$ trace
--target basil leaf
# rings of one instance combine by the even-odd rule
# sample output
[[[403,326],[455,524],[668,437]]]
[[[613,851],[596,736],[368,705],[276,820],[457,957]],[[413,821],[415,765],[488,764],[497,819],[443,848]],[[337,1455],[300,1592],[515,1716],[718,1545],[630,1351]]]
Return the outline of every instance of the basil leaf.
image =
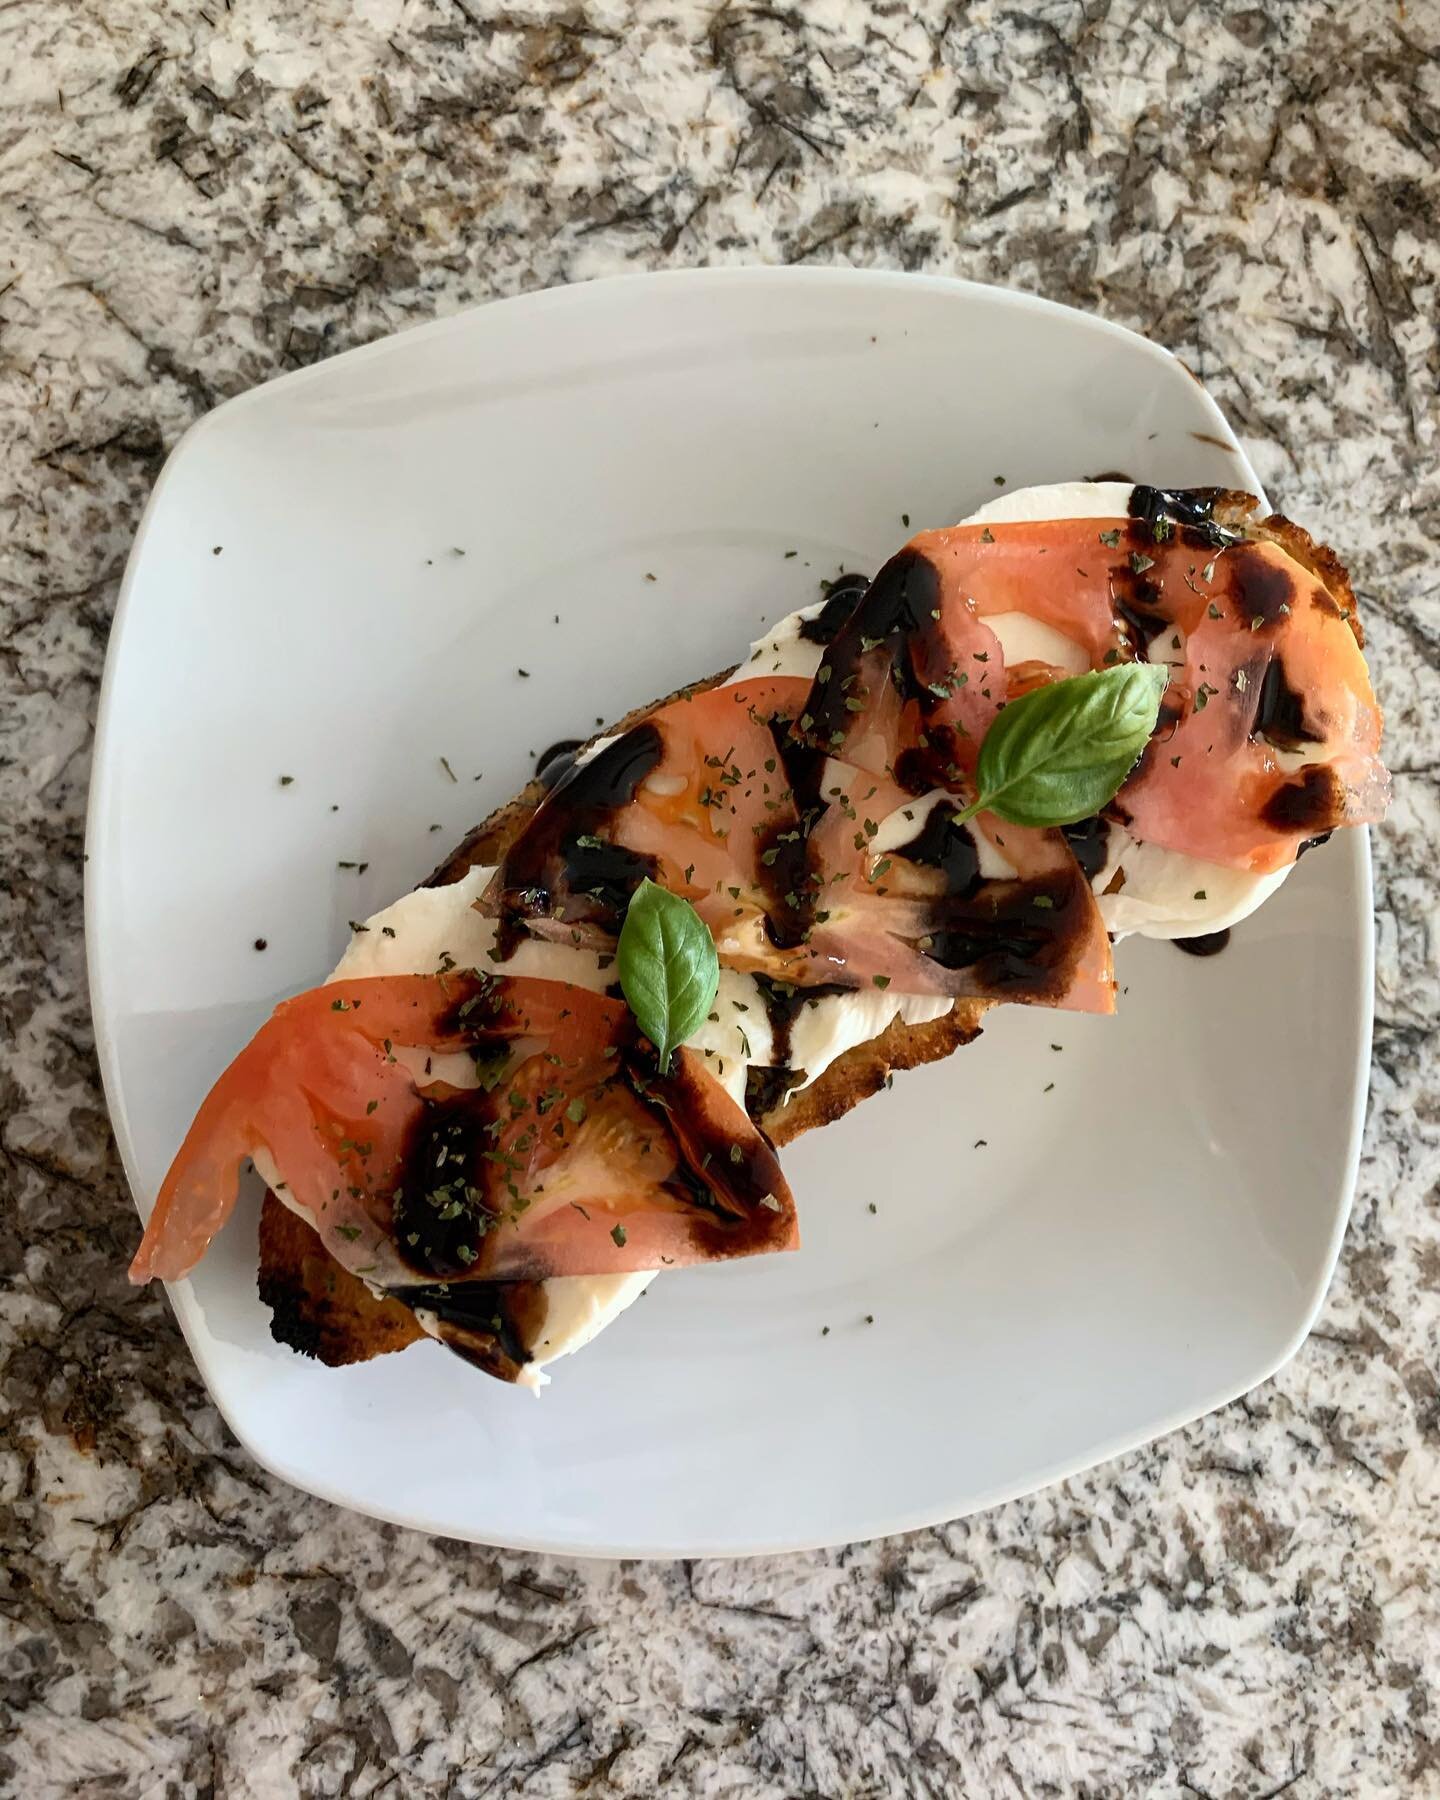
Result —
[[[1019,826],[1047,828],[1074,823],[1094,815],[1113,798],[1139,758],[1154,728],[1169,672],[1163,666],[1134,662],[1056,682],[1036,689],[1003,707],[982,742],[977,769],[977,799],[959,817],[965,820],[985,810]]]
[[[624,996],[640,1028],[656,1047],[661,1074],[667,1071],[672,1051],[694,1034],[713,1007],[719,980],[718,956],[710,932],[687,901],[646,878],[630,899],[617,947],[618,974]]]

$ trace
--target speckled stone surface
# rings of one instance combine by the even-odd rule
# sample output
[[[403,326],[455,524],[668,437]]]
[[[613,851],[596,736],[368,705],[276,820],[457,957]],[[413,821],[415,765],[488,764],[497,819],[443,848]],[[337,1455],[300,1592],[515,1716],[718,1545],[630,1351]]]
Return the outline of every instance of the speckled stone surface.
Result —
[[[1352,1795],[1440,1793],[1440,1298],[1436,771],[1440,766],[1440,350],[1440,17],[1433,5],[1005,4],[529,4],[502,11],[479,0],[10,0],[0,11],[0,1524],[0,1786],[20,1794],[569,1796]],[[162,1297],[124,1283],[136,1223],[110,1141],[91,1046],[81,934],[81,834],[93,709],[116,586],[139,510],[168,445],[201,410],[274,373],[486,297],[627,268],[799,258],[953,272],[1022,286],[1140,328],[1179,351],[1217,392],[1284,507],[1348,553],[1367,614],[1397,787],[1392,820],[1378,835],[1379,1021],[1361,1186],[1338,1278],[1317,1332],[1281,1376],[1212,1418],[1087,1477],[949,1528],[848,1551],[737,1565],[571,1565],[422,1539],[303,1499],[253,1468],[209,1407]]]

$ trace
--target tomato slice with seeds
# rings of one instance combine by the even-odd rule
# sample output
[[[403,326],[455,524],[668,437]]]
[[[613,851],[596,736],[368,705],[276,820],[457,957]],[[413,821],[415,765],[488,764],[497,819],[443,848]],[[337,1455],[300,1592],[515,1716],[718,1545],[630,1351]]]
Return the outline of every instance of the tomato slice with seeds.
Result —
[[[798,801],[778,746],[803,708],[811,683],[797,677],[759,676],[671,702],[570,770],[549,794],[509,850],[482,903],[513,928],[558,941],[608,946],[617,935],[629,897],[645,876],[690,900],[715,935],[747,941],[762,929],[768,901],[765,852],[782,834],[798,825]]]
[[[240,1166],[259,1150],[281,1172],[280,1198],[307,1217],[338,1262],[379,1287],[404,1287],[438,1279],[535,1280],[557,1275],[611,1274],[793,1247],[798,1240],[793,1201],[770,1145],[694,1056],[683,1051],[663,1078],[624,1004],[561,982],[454,973],[342,980],[283,1003],[211,1090],[170,1168],[130,1271],[132,1280],[180,1279],[196,1265],[236,1204]],[[462,1050],[473,1056],[480,1086],[461,1088],[426,1079],[428,1056]]]
[[[1160,495],[1179,515],[966,526],[918,535],[833,622],[815,678],[750,677],[659,709],[556,785],[505,859],[483,902],[511,930],[606,947],[617,937],[630,894],[647,875],[690,900],[713,933],[722,964],[798,985],[889,985],[896,993],[1019,1000],[1106,1012],[1114,1006],[1113,972],[1101,915],[1064,835],[954,817],[973,793],[981,743],[1006,701],[1076,671],[1145,657],[1171,668],[1157,733],[1107,812],[1142,842],[1262,873],[1286,866],[1313,837],[1382,814],[1388,783],[1378,758],[1380,719],[1350,613],[1325,586],[1325,558],[1296,559],[1264,524],[1250,537],[1209,520],[1205,495]],[[870,841],[905,802],[938,796],[961,802],[935,815],[933,842]],[[1009,669],[995,624],[1024,614],[1028,651]]]
[[[965,608],[981,619],[1022,611],[1079,644],[1094,669],[1139,655],[1170,663],[1172,672],[1158,736],[1115,800],[1114,812],[1140,841],[1228,866],[1266,874],[1288,866],[1308,842],[1340,826],[1381,819],[1390,789],[1379,755],[1382,721],[1352,612],[1321,575],[1277,542],[1223,529],[1204,531],[1160,517],[1160,521],[1120,518],[967,526],[922,534],[908,547],[934,569],[946,614]],[[1282,520],[1263,525],[1298,537]]]

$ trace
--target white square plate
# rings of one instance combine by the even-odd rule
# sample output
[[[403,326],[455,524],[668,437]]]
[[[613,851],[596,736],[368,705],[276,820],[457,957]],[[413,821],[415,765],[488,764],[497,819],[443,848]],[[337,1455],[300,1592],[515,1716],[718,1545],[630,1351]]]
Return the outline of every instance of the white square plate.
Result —
[[[818,577],[877,566],[914,529],[949,522],[1009,486],[1119,470],[1165,484],[1257,485],[1223,418],[1181,363],[1126,331],[1024,296],[941,279],[846,271],[744,270],[619,279],[498,303],[337,358],[226,403],[189,432],[163,471],[130,562],[106,667],[89,827],[88,940],[102,1066],[120,1148],[143,1215],[204,1091],[281,996],[324,977],[358,918],[414,885],[471,824],[524,783],[535,751],[735,660],[760,625],[816,598]],[[1201,962],[1158,942],[1120,946],[1121,1015],[1108,1021],[1013,1008],[993,1014],[980,1041],[785,1153],[805,1236],[800,1254],[666,1276],[591,1349],[559,1365],[543,1398],[491,1382],[433,1344],[337,1373],[274,1346],[255,1289],[255,1195],[172,1301],[225,1419],[257,1459],[294,1484],[362,1511],[456,1537],[580,1554],[691,1555],[799,1548],[916,1528],[1032,1489],[1176,1426],[1258,1383],[1292,1355],[1312,1321],[1339,1250],[1356,1166],[1370,1028],[1370,887],[1366,836],[1349,832],[1311,857],[1221,957]]]

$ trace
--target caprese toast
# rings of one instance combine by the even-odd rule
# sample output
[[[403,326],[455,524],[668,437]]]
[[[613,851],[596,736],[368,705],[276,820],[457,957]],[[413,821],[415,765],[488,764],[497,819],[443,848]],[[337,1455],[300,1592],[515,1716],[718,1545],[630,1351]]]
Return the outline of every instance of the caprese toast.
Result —
[[[259,1285],[281,1342],[337,1365],[436,1337],[495,1376],[538,1386],[546,1364],[587,1342],[665,1268],[795,1248],[797,1213],[774,1147],[839,1116],[905,1068],[941,1058],[977,1036],[986,1008],[1004,1002],[1114,1011],[1113,942],[1128,935],[1206,938],[1243,920],[1333,830],[1381,818],[1389,791],[1355,597],[1338,559],[1245,493],[1094,482],[1018,491],[906,545],[870,580],[847,576],[752,647],[746,661],[547,759],[525,791],[474,831],[425,885],[360,925],[330,981],[283,1004],[215,1085],[167,1175],[131,1271],[133,1280],[186,1276],[230,1212],[247,1158],[265,1178]]]

